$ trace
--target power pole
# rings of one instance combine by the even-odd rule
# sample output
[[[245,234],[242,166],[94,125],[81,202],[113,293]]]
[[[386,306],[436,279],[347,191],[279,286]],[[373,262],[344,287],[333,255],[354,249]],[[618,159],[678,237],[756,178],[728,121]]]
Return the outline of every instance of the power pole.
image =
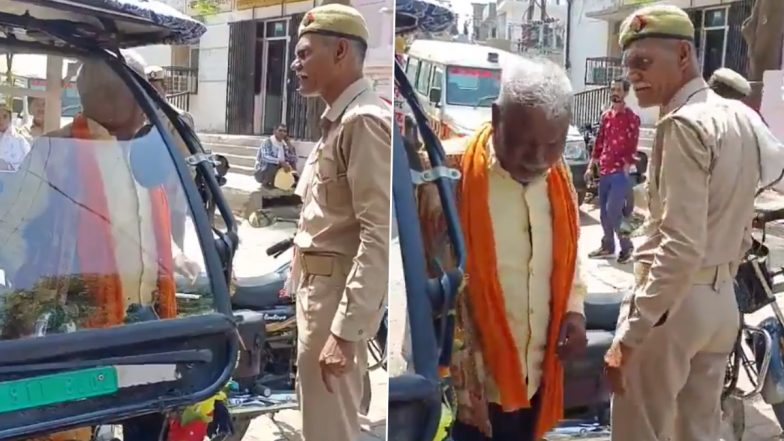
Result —
[[[749,99],[749,103],[753,108],[760,109],[763,73],[767,70],[776,70],[781,68],[782,40],[784,36],[784,2],[780,0],[757,0],[754,5],[751,14],[744,22],[742,26],[742,33],[748,47],[748,69],[747,78],[753,87],[752,95]]]
[[[542,22],[544,22],[547,16],[546,4],[547,0],[540,0],[541,2],[541,6],[540,10],[541,10],[540,18]]]

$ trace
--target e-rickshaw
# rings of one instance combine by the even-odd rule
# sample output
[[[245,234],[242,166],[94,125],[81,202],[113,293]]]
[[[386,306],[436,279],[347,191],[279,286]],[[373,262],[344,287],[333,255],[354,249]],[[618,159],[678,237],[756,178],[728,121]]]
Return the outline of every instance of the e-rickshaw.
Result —
[[[174,426],[167,415],[199,402],[215,402],[239,361],[241,325],[232,313],[229,292],[232,258],[238,244],[236,223],[220,190],[215,158],[202,148],[195,133],[148,83],[124,48],[155,44],[193,44],[206,30],[204,26],[161,3],[139,0],[0,0],[0,90],[5,106],[20,114],[25,98],[33,97],[45,100],[44,134],[29,138],[23,162],[0,170],[0,366],[0,439],[56,439],[69,441],[99,438],[99,426],[120,426],[125,440],[157,440]],[[183,295],[197,279],[207,281],[198,303]],[[216,207],[224,228],[214,228],[205,208]],[[81,113],[66,112],[78,104]]]

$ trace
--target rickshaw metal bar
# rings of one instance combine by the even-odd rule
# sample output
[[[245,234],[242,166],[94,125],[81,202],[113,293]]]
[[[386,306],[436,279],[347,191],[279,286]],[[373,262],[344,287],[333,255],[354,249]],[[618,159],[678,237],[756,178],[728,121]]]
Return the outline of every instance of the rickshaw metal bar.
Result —
[[[60,56],[46,55],[46,71],[47,75],[46,82],[46,87],[44,129],[45,133],[50,132],[60,127],[62,108],[62,86],[63,80],[62,76],[63,58]]]
[[[143,19],[137,16],[127,14],[117,11],[108,12],[104,9],[92,6],[83,2],[77,3],[67,0],[11,0],[21,3],[31,4],[35,6],[51,8],[75,13],[84,14],[84,10],[88,9],[93,12],[95,17],[100,18],[105,18],[114,20],[121,19],[130,22],[134,22],[146,26],[153,26],[165,29],[167,28],[151,21]]]
[[[441,178],[453,180],[457,180],[460,179],[461,174],[458,170],[442,166],[440,166],[419,172],[411,169],[412,181],[415,185],[419,185],[435,181]]]
[[[46,91],[36,90],[25,88],[10,86],[0,85],[0,93],[5,95],[9,95],[15,97],[25,97],[46,98],[47,94]]]
[[[134,365],[145,364],[149,365],[195,363],[209,363],[212,359],[212,354],[209,350],[197,349],[188,349],[190,350],[171,351],[149,354],[115,357],[100,359],[79,360],[48,363],[37,363],[20,365],[0,366],[0,375],[5,375],[23,373],[79,369],[99,366],[120,365]]]
[[[762,336],[764,343],[764,353],[763,358],[757,373],[757,382],[753,390],[749,392],[745,392],[735,389],[732,393],[732,395],[745,400],[760,394],[764,386],[765,379],[770,365],[771,357],[771,350],[773,343],[772,339],[769,333],[763,329],[758,327],[747,325],[743,325],[743,338],[747,335],[756,333]],[[738,350],[743,351],[742,342]],[[745,351],[741,355],[741,359],[745,358]],[[748,369],[745,367],[747,376],[749,374]],[[744,365],[746,362],[744,359]]]

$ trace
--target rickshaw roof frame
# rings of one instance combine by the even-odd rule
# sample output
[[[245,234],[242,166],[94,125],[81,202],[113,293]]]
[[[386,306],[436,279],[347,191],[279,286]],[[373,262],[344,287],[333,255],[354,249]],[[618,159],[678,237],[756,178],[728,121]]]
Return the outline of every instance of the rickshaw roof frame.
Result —
[[[147,17],[143,17],[126,12],[99,7],[94,0],[84,3],[78,3],[73,0],[2,0],[8,2],[31,5],[23,15],[6,13],[5,16],[24,17],[42,22],[57,22],[83,26],[95,32],[94,37],[97,42],[106,41],[108,45],[98,44],[105,49],[110,49],[115,47],[124,49],[141,46],[163,44],[189,44],[197,42],[207,29],[204,25],[194,20],[172,17],[183,23],[191,23],[193,35],[189,35],[185,30],[178,30],[163,23],[159,23]],[[100,29],[83,21],[65,19],[61,20],[47,20],[35,17],[29,13],[31,9],[44,9],[61,10],[69,13],[86,15],[99,22],[104,29]],[[123,33],[120,25],[124,23],[157,29],[155,32]],[[166,14],[157,14],[162,16]]]

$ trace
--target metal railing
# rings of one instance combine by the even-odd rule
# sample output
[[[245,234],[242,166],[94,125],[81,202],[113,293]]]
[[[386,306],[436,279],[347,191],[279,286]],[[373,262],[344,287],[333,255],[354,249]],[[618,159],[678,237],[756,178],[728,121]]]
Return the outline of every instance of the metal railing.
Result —
[[[187,92],[178,92],[180,93],[168,94],[166,95],[167,100],[171,105],[180,109],[184,111],[189,111],[190,97],[191,93]]]
[[[181,93],[198,94],[198,70],[190,67],[170,66],[165,66],[163,69],[165,74],[164,78],[166,89],[171,94],[179,94]]]
[[[607,107],[610,102],[610,87],[602,87],[581,92],[574,95],[572,119],[572,125],[579,127],[587,123],[592,123],[598,121],[601,114]]]
[[[591,58],[586,58],[584,84],[587,86],[609,86],[613,79],[621,77],[623,73],[622,62],[621,58],[607,57],[593,57]]]

